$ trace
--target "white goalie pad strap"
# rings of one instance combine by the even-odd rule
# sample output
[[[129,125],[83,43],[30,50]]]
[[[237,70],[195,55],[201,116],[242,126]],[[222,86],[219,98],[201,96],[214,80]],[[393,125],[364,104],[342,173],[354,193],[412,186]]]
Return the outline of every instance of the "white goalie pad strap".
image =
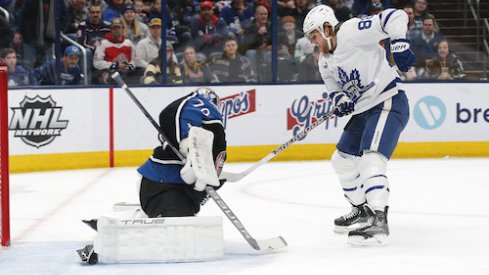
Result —
[[[97,222],[98,233],[94,238],[94,250],[98,255],[99,263],[146,263],[169,262],[185,262],[214,260],[221,259],[224,254],[222,217],[184,217],[162,218],[121,218],[123,214],[119,212],[113,217],[102,216]]]
[[[190,130],[188,139],[189,153],[187,157],[191,162],[193,171],[197,179],[195,185],[195,190],[203,191],[206,185],[219,186],[219,181],[215,166],[213,159],[212,149],[214,134],[210,131],[208,131],[199,127],[191,127]]]

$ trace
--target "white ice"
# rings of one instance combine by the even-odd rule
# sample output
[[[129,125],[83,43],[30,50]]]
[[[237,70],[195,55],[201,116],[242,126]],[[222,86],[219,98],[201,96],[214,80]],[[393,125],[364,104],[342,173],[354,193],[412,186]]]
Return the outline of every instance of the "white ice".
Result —
[[[0,274],[244,274],[258,275],[263,274],[357,274],[361,275],[400,274],[438,274],[449,275],[472,274],[489,274],[489,159],[447,159],[392,160],[389,165],[388,176],[391,183],[389,222],[391,232],[389,245],[384,247],[360,248],[348,246],[346,236],[333,233],[333,219],[350,211],[349,206],[344,199],[338,182],[328,161],[281,162],[268,163],[237,183],[228,183],[218,192],[257,240],[282,235],[290,246],[278,252],[267,254],[253,250],[211,200],[206,204],[200,215],[223,216],[224,224],[225,256],[221,261],[186,263],[87,265],[81,263],[75,251],[92,241],[94,232],[79,220],[99,217],[101,213],[110,211],[115,202],[137,202],[135,168],[97,169],[11,175],[11,218],[12,246],[0,250]],[[252,163],[226,164],[227,171],[239,172],[249,167]]]

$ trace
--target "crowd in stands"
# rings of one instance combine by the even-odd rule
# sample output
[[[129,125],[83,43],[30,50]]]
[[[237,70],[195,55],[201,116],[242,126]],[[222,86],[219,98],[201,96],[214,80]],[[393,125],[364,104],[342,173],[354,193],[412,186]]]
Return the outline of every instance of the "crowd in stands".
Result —
[[[229,82],[235,83],[252,82],[267,82],[272,80],[272,0],[220,0],[216,1],[180,0],[168,0],[164,9],[160,0],[2,0],[0,6],[9,12],[9,22],[0,13],[0,57],[8,64],[10,86],[67,84],[72,85],[83,84],[85,79],[88,84],[113,84],[110,74],[117,71],[131,84],[157,84],[206,83]],[[369,16],[389,7],[403,8],[409,17],[408,36],[418,60],[416,67],[401,76],[406,80],[421,79],[460,79],[464,77],[462,62],[450,49],[449,43],[440,32],[435,18],[428,10],[428,0],[277,0],[278,6],[277,22],[278,26],[277,76],[279,82],[304,81],[321,81],[317,66],[319,51],[302,34],[302,23],[307,12],[317,4],[327,4],[333,8],[340,22],[355,17]],[[62,10],[60,31],[86,49],[87,68],[83,68],[83,55],[80,48],[63,39],[61,45],[61,62],[55,62],[54,44],[56,37],[55,8]],[[166,40],[166,57],[162,56],[162,35]],[[166,67],[166,73],[162,73],[162,67]]]

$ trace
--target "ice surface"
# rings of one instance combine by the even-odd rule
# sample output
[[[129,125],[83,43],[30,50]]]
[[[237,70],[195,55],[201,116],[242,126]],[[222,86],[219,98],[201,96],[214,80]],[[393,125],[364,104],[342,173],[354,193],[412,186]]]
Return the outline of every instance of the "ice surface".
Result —
[[[389,220],[390,230],[390,245],[384,247],[360,248],[348,246],[346,236],[333,233],[333,219],[350,211],[329,161],[275,162],[266,164],[239,182],[227,184],[218,192],[257,240],[282,235],[290,245],[283,250],[273,253],[261,253],[252,249],[211,200],[206,204],[200,215],[223,215],[224,223],[225,257],[221,261],[189,263],[86,265],[81,263],[75,251],[91,241],[95,233],[79,220],[99,217],[101,213],[111,211],[114,202],[137,202],[136,184],[137,178],[135,168],[98,169],[41,173],[17,174],[11,176],[11,215],[12,247],[0,249],[0,274],[244,274],[258,275],[263,274],[357,274],[361,275],[400,274],[438,274],[449,275],[472,274],[489,274],[489,159],[432,159],[392,160],[389,164],[388,174],[391,189]],[[226,171],[241,172],[253,163],[226,164]]]

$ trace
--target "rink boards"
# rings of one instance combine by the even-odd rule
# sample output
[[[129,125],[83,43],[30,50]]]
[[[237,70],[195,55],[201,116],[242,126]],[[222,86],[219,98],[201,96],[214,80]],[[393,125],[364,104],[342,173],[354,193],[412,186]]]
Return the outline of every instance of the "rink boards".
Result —
[[[16,172],[120,166],[137,166],[147,158],[157,144],[157,132],[136,105],[122,89],[98,88],[63,89],[18,89],[9,91],[9,140],[11,171]],[[400,139],[400,143],[394,155],[395,158],[411,158],[455,156],[460,157],[489,157],[489,83],[475,83],[412,83],[403,85],[410,102],[411,118]],[[277,85],[213,86],[222,99],[221,106],[223,111],[228,145],[228,161],[257,161],[313,123],[332,108],[324,85]],[[348,118],[329,119],[309,133],[303,140],[298,141],[276,157],[275,160],[295,160],[328,159],[334,150],[337,141]],[[194,87],[142,87],[130,89],[157,122],[159,112],[169,103],[191,91]]]

